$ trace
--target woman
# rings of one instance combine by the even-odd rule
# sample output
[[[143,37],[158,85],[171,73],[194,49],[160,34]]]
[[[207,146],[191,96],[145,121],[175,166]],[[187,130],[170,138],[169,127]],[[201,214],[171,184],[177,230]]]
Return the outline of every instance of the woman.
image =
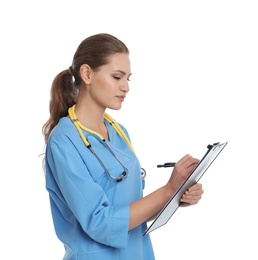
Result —
[[[117,123],[105,112],[107,108],[116,110],[120,109],[130,88],[128,83],[131,74],[129,52],[125,44],[115,37],[108,34],[96,34],[82,41],[75,53],[71,66],[57,75],[52,84],[50,104],[50,117],[43,127],[46,144],[45,164],[46,176],[46,188],[49,193],[51,209],[56,235],[65,246],[65,254],[63,259],[126,260],[151,260],[155,258],[149,235],[143,235],[147,227],[147,221],[152,220],[163,207],[197,164],[199,160],[189,155],[185,156],[177,162],[167,183],[143,198],[144,181],[141,176],[141,166],[132,147],[128,133],[124,126]],[[197,204],[203,192],[201,184],[195,184],[183,195],[181,201],[188,204]]]

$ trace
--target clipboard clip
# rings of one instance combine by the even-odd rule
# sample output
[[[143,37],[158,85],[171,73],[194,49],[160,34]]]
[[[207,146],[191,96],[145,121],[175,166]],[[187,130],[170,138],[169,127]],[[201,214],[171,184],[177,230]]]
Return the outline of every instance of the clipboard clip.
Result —
[[[210,150],[215,146],[219,144],[219,142],[217,142],[212,145],[209,144],[207,147],[209,151]]]

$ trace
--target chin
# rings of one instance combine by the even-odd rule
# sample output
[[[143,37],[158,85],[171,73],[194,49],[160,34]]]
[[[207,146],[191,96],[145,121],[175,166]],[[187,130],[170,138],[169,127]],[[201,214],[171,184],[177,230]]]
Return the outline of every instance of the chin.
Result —
[[[109,107],[109,109],[114,110],[120,110],[122,107],[122,105],[118,105],[120,106],[115,106]]]

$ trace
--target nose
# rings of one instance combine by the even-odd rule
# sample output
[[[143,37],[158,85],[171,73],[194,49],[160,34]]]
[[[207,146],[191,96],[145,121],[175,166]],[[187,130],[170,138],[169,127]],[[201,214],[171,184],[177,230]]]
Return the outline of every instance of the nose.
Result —
[[[129,85],[128,80],[127,80],[123,82],[123,85],[122,83],[120,90],[121,88],[121,91],[125,92],[123,93],[128,93],[129,91]]]

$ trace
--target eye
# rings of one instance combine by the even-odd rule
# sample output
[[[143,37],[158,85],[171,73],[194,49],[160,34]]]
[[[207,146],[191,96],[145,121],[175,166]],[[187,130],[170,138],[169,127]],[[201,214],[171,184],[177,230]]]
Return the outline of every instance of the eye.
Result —
[[[122,78],[120,77],[116,76],[112,76],[115,78],[113,79],[119,80]]]

